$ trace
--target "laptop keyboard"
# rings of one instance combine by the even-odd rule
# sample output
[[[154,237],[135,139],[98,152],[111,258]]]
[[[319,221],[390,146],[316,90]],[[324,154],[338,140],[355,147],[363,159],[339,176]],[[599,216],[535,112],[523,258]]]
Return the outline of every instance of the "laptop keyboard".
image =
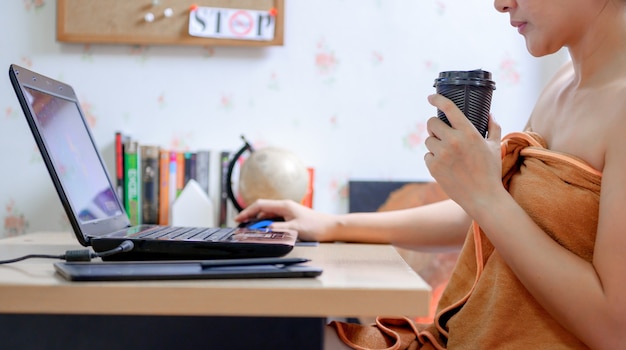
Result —
[[[184,227],[177,227],[173,226],[171,227],[163,227],[140,234],[138,238],[158,239],[169,240],[186,240],[209,241],[220,241],[229,237],[237,228],[206,228]]]

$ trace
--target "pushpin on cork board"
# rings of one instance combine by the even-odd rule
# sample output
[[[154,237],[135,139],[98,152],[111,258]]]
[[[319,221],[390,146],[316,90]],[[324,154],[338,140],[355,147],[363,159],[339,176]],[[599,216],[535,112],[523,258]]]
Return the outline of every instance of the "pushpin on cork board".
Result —
[[[221,46],[279,46],[284,44],[284,0],[159,0],[106,0],[57,0],[57,41],[69,43],[94,44],[173,45]],[[229,24],[225,17],[220,18],[232,36],[223,36],[191,35],[188,28],[191,13],[207,7],[227,9],[231,16]],[[266,17],[257,17],[260,13]]]

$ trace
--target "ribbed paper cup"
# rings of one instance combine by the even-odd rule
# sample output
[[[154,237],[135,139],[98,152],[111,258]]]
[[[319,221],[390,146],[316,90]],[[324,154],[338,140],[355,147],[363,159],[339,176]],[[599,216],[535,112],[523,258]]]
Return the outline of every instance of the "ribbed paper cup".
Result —
[[[495,82],[491,80],[491,73],[483,70],[474,70],[470,71],[447,71],[439,73],[439,77],[435,81],[434,85],[438,93],[452,100],[456,105],[474,125],[482,136],[485,137],[487,133],[488,123],[493,91],[495,90]],[[437,112],[438,117],[449,125],[451,125],[445,114],[439,110]]]

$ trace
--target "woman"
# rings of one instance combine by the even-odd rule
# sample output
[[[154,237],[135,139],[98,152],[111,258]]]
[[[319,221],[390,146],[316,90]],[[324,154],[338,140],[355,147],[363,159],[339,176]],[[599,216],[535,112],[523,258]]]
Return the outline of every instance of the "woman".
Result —
[[[528,51],[536,57],[552,54],[564,47],[568,49],[572,61],[560,69],[541,94],[531,115],[525,133],[514,133],[501,139],[500,126],[492,119],[489,124],[488,137],[484,140],[452,102],[440,95],[428,96],[429,103],[446,113],[452,127],[433,117],[427,123],[429,136],[424,142],[429,152],[423,157],[431,174],[451,200],[413,209],[382,213],[334,215],[318,213],[292,202],[260,200],[241,212],[236,219],[242,221],[256,217],[282,216],[286,221],[273,224],[274,229],[292,228],[298,230],[301,238],[324,241],[380,242],[421,249],[432,247],[463,245],[459,261],[441,301],[434,325],[412,325],[410,321],[382,320],[375,325],[362,327],[334,322],[327,333],[327,348],[363,347],[500,349],[557,348],[626,349],[626,214],[626,139],[623,135],[626,127],[626,0],[494,0],[497,11],[509,14],[511,23],[525,39]]]

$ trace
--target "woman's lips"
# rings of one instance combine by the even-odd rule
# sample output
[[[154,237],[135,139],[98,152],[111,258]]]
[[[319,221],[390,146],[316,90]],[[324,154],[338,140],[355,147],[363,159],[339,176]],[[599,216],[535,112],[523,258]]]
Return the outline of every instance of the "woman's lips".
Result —
[[[524,22],[512,21],[511,24],[512,26],[517,28],[519,33],[522,34],[523,34],[524,30],[526,26],[526,22]]]

